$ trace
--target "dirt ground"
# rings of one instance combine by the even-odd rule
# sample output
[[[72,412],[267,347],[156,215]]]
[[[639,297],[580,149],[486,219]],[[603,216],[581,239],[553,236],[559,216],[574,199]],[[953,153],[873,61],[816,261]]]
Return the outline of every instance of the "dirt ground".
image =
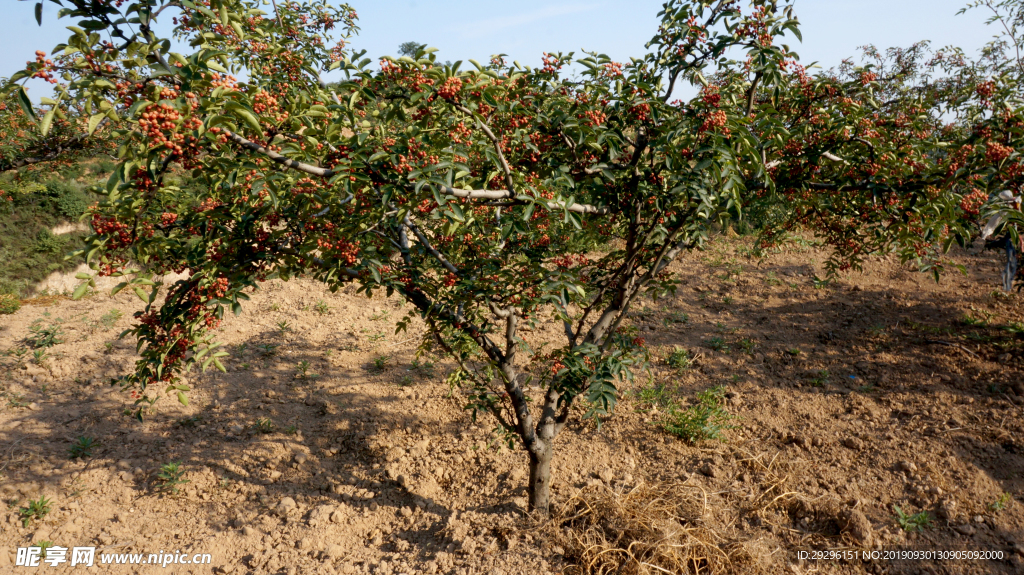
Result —
[[[692,556],[691,569],[724,573],[1024,573],[1024,296],[999,294],[996,253],[959,254],[968,275],[948,274],[939,284],[885,256],[830,286],[813,285],[825,256],[812,246],[794,246],[763,260],[749,259],[742,238],[723,241],[674,265],[683,283],[674,298],[639,301],[631,318],[655,357],[652,373],[624,389],[616,413],[599,427],[578,422],[558,438],[553,490],[559,519],[545,523],[525,515],[526,456],[499,444],[488,420],[472,424],[460,392],[444,383],[451,366],[441,358],[415,355],[422,328],[414,321],[408,332],[394,335],[394,323],[409,310],[398,301],[329,292],[306,280],[265,283],[239,317],[228,317],[218,335],[232,353],[226,372],[189,373],[190,402],[187,408],[168,396],[142,424],[122,414],[131,399],[105,382],[131,368],[135,342],[116,339],[141,304],[132,293],[94,295],[80,301],[45,297],[0,320],[0,393],[0,573],[28,572],[15,564],[15,549],[46,540],[63,547],[94,545],[104,553],[210,552],[211,565],[39,567],[54,572],[165,573],[381,573],[530,574],[581,571],[580,561],[595,554],[571,514],[611,500],[636,501],[644,513],[643,490],[655,485],[684,502],[687,513],[674,524]],[[696,392],[724,384],[735,427],[722,442],[687,444],[657,427],[662,413],[641,398],[641,389],[688,401]],[[1001,553],[1002,560],[816,559],[815,551],[976,551]],[[48,348],[39,367],[31,350],[18,353],[34,322],[37,327],[60,325],[65,342]],[[52,500],[52,511],[23,525],[21,509],[42,495]],[[169,462],[180,462],[184,481],[176,494],[157,475]],[[99,442],[88,457],[70,459],[69,450],[80,436]],[[919,532],[900,528],[895,507],[910,516],[927,511]],[[671,368],[664,359],[678,347],[695,357],[688,369]],[[606,518],[605,532],[628,547],[630,534]],[[537,341],[558,336],[553,323],[529,335]]]

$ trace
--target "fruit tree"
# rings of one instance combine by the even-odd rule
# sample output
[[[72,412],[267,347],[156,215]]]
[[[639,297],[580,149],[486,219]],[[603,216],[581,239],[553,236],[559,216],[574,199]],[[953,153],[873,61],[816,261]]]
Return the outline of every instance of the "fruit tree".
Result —
[[[620,64],[599,53],[547,54],[537,69],[502,58],[440,65],[431,49],[374,62],[351,47],[358,25],[354,9],[320,0],[278,1],[265,12],[256,0],[50,0],[61,6],[60,17],[76,20],[68,41],[12,77],[5,90],[24,101],[22,81],[41,73],[57,79],[54,98],[45,101],[38,128],[44,137],[60,115],[79,118],[88,133],[104,122],[118,143],[119,164],[90,215],[94,232],[86,254],[97,275],[119,276],[146,304],[129,333],[138,338],[141,360],[121,384],[138,398],[139,414],[161,394],[186,392],[177,375],[195,365],[221,367],[214,332],[227,310],[240,313],[249,292],[268,278],[314,277],[334,289],[353,282],[368,296],[381,292],[402,296],[427,326],[429,342],[458,364],[449,381],[467,388],[471,411],[497,421],[498,430],[528,454],[530,508],[547,511],[556,436],[576,418],[600,418],[614,409],[620,386],[646,365],[645,341],[621,325],[631,304],[643,293],[658,296],[675,288],[669,266],[680,254],[703,246],[716,223],[752,212],[765,216],[761,248],[773,246],[793,224],[812,230],[833,247],[832,273],[856,265],[866,253],[888,249],[937,274],[951,244],[968,245],[986,211],[1001,211],[1000,229],[1017,241],[1010,206],[989,199],[1017,190],[1024,176],[1019,74],[992,72],[956,53],[930,53],[925,47],[869,56],[867,64],[811,75],[783,40],[800,38],[792,6],[779,0],[669,0],[646,53]],[[563,327],[561,346],[541,353],[524,344],[521,329],[550,320]],[[172,169],[188,171],[205,185],[183,190],[166,177]],[[188,270],[187,278],[162,286],[159,276]],[[684,102],[674,95],[681,85],[697,94]],[[343,79],[328,85],[321,77],[332,70]],[[528,400],[535,385],[544,390],[538,402]]]

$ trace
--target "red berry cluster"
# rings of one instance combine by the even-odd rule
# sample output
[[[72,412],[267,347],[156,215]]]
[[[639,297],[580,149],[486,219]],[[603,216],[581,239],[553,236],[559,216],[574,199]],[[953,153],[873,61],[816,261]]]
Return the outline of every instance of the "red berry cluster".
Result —
[[[57,84],[57,79],[52,76],[52,72],[54,69],[54,64],[52,60],[47,58],[45,52],[38,50],[35,52],[36,58],[35,62],[30,61],[26,62],[27,66],[36,68],[36,71],[32,74],[32,78],[38,78],[53,84]]]
[[[462,80],[458,78],[452,77],[445,80],[445,81],[437,91],[438,95],[443,98],[449,100],[455,100],[462,88],[463,84]]]
[[[1014,151],[1011,147],[995,142],[986,143],[986,159],[992,163],[998,163],[1009,157]]]
[[[725,111],[721,110],[716,110],[711,112],[698,130],[701,133],[712,131],[720,131],[724,135],[728,135],[730,132],[725,126],[727,122],[727,116]]]
[[[96,234],[100,236],[108,236],[107,250],[113,250],[129,246],[131,242],[130,225],[119,221],[114,217],[110,216],[103,216],[94,212],[91,223]]]

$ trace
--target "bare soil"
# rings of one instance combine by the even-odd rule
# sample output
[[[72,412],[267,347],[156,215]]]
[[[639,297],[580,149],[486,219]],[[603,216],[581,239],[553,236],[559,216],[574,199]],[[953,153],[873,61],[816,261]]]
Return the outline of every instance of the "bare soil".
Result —
[[[967,275],[949,274],[939,284],[885,256],[830,286],[813,285],[824,255],[811,247],[794,247],[761,261],[743,256],[744,240],[732,238],[674,265],[683,285],[673,298],[639,301],[631,319],[653,353],[653,371],[625,389],[615,414],[600,425],[577,423],[559,437],[554,466],[555,521],[526,516],[526,456],[498,442],[491,421],[471,422],[461,393],[444,383],[452,366],[441,358],[415,355],[423,329],[415,319],[407,332],[394,334],[394,323],[409,311],[400,301],[329,292],[307,280],[265,283],[239,317],[227,318],[217,337],[232,350],[227,372],[189,373],[190,403],[186,408],[169,395],[142,424],[122,414],[132,400],[106,382],[132,368],[135,342],[116,339],[142,304],[130,293],[36,300],[12,316],[0,316],[0,350],[20,348],[34,321],[43,326],[60,322],[65,341],[47,349],[41,367],[27,354],[5,356],[0,371],[0,573],[16,573],[15,548],[47,540],[64,547],[90,545],[117,553],[172,551],[213,554],[213,565],[169,568],[112,566],[91,569],[111,573],[522,573],[583,572],[600,549],[627,548],[640,531],[623,527],[634,518],[687,550],[691,561],[668,570],[731,573],[1024,573],[1024,337],[1012,324],[1024,321],[1024,297],[996,293],[999,263],[993,253],[960,253]],[[687,444],[657,427],[663,414],[640,399],[640,389],[657,390],[683,401],[717,384],[727,387],[727,409],[738,418],[724,440]],[[1003,560],[801,560],[799,551],[912,550],[1001,551]],[[42,495],[52,500],[52,512],[23,526],[20,508]],[[178,493],[161,487],[160,467],[175,460],[185,471]],[[901,529],[894,509],[930,517],[919,532]],[[697,358],[687,370],[672,369],[664,360],[678,346]],[[68,450],[79,436],[99,441],[90,457],[70,459]],[[672,527],[644,519],[673,497]],[[551,323],[529,335],[535,342],[557,339],[559,327]],[[622,572],[656,572],[635,562]],[[67,564],[50,572],[78,572]]]

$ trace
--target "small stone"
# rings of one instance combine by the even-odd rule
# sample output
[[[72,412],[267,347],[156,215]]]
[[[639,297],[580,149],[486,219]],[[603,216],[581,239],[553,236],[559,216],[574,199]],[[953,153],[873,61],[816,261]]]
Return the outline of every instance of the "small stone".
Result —
[[[308,457],[305,453],[299,452],[294,455],[294,460],[296,464],[301,465],[305,463],[308,459]]]
[[[941,519],[948,521],[954,520],[957,516],[957,501],[948,498],[941,503],[938,510],[938,514]]]
[[[247,525],[242,528],[242,532],[244,536],[248,536],[247,537],[256,535],[256,530],[252,527]]]
[[[973,517],[974,524],[975,523],[984,523],[984,517],[981,515],[977,515]]]
[[[974,527],[968,524],[964,524],[955,527],[955,530],[963,535],[970,536],[974,535],[976,531],[975,531]]]
[[[908,473],[913,473],[917,471],[917,466],[912,461],[904,460],[897,463],[896,470]]]
[[[598,472],[598,476],[604,483],[609,484],[611,483],[614,477],[614,473],[612,469],[608,468],[604,468]]]
[[[402,516],[407,518],[414,514],[411,508],[407,507],[403,507],[400,512]]]
[[[296,545],[298,549],[303,550],[309,549],[312,545],[312,541],[310,537],[306,537],[299,540]]]
[[[345,548],[340,545],[334,544],[327,547],[325,553],[328,557],[332,559],[336,559],[341,557],[345,555]]]
[[[708,477],[713,478],[717,477],[718,471],[716,467],[710,463],[706,463],[698,470],[701,474]]]
[[[283,497],[276,508],[276,511],[279,515],[283,516],[297,509],[297,505],[295,501],[290,497]]]
[[[339,510],[337,510],[330,514],[330,521],[335,524],[342,523],[345,518],[344,514]]]
[[[379,509],[379,505],[374,501],[371,501],[368,507],[371,512],[375,512]]]
[[[842,529],[843,533],[847,534],[855,543],[864,547],[868,547],[872,545],[874,537],[870,521],[866,517],[859,509],[849,509],[841,513],[840,518],[845,524]]]
[[[863,449],[864,445],[863,441],[856,437],[849,437],[843,440],[842,444],[846,447],[853,450],[859,450]]]
[[[271,481],[275,481],[282,477],[282,472],[275,470],[274,470],[270,472],[268,477]]]

